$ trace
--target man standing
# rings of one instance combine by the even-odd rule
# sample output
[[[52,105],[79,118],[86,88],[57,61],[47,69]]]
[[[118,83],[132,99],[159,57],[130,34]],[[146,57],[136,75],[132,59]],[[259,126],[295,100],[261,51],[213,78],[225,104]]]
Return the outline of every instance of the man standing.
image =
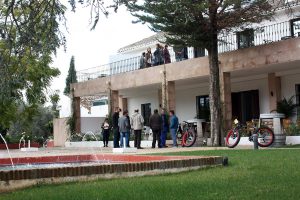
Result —
[[[128,120],[129,127],[128,136],[128,140],[126,140],[126,147],[130,147],[129,142],[130,137],[131,133],[131,128],[132,130],[131,124],[131,120],[129,116],[128,112],[126,109],[127,115],[128,116],[126,116]]]
[[[120,110],[117,106],[115,109],[115,111],[112,117],[113,135],[114,133],[114,148],[118,148],[120,147],[119,145],[120,135],[118,123],[119,119],[119,112],[121,112],[121,108]]]
[[[161,136],[161,146],[162,148],[167,147],[166,144],[166,139],[169,127],[168,119],[164,109],[162,109],[161,114],[162,123]]]
[[[128,111],[124,111],[123,114],[123,116],[119,118],[119,122],[118,122],[120,134],[120,146],[123,147],[126,145],[126,147],[129,143],[129,136],[130,126],[128,118]],[[125,145],[124,142],[124,137],[125,139]]]
[[[152,129],[153,135],[152,148],[155,148],[156,140],[158,140],[158,147],[161,148],[160,134],[162,125],[161,118],[159,114],[158,115],[158,111],[156,108],[153,115],[151,115],[150,120],[150,128]]]
[[[164,62],[166,64],[171,63],[171,61],[170,54],[168,49],[168,45],[166,43],[164,50],[163,48]]]
[[[170,110],[169,115],[170,113],[170,130],[173,142],[173,147],[177,147],[177,143],[176,132],[178,128],[179,125],[177,116],[175,114],[174,110]]]
[[[131,127],[133,128],[135,137],[134,142],[134,147],[136,147],[138,149],[142,149],[141,144],[141,133],[143,128],[144,120],[143,116],[140,114],[138,109],[136,109],[133,114],[130,121],[131,123]]]

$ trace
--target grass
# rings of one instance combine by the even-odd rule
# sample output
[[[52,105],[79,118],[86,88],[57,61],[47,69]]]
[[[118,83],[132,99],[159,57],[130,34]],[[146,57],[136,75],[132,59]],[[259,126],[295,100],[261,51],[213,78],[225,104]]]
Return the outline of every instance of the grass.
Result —
[[[265,200],[272,199],[300,199],[299,187],[300,183],[300,172],[299,168],[300,158],[300,149],[273,149],[269,150],[236,150],[202,151],[174,153],[171,155],[220,155],[229,157],[229,167],[220,167],[174,174],[108,180],[102,180],[87,182],[81,182],[53,185],[46,185],[38,186],[6,194],[0,194],[0,200],[36,200],[34,199],[43,200],[81,200],[85,199],[90,200],[128,199],[147,200],[166,199],[170,200],[175,199],[214,199],[261,199]]]

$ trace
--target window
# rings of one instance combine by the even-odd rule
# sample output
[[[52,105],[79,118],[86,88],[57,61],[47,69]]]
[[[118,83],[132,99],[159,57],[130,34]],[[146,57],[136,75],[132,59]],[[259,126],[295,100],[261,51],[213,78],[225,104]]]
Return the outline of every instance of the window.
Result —
[[[96,100],[93,102],[93,106],[97,106],[108,105],[108,100],[106,99],[99,99],[101,100]]]
[[[205,49],[200,47],[194,47],[194,58],[200,57],[204,57],[205,55]]]
[[[296,104],[298,105],[297,110],[297,119],[300,119],[300,84],[296,84],[295,86],[296,92],[295,90],[296,98]]]
[[[291,36],[294,37],[300,37],[300,18],[295,19],[291,20]]]
[[[237,41],[238,49],[243,48],[245,48],[249,47],[254,46],[254,30],[252,29],[247,29],[243,31],[237,33]]]
[[[141,104],[141,115],[143,116],[144,120],[144,124],[145,126],[149,126],[149,121],[151,114],[151,103],[147,103],[145,104]]]
[[[207,95],[203,96],[197,96],[196,98],[196,102],[197,118],[200,119],[205,119],[207,121],[211,121],[209,120],[210,118],[210,111],[209,100],[209,96]]]

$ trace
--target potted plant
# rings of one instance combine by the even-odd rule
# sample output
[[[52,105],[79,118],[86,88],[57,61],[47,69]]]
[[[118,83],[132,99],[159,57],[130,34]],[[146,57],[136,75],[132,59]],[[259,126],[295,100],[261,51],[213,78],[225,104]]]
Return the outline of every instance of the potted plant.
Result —
[[[292,96],[288,99],[285,98],[285,97],[281,100],[277,102],[277,110],[276,108],[277,113],[283,113],[285,115],[285,119],[283,119],[283,125],[284,129],[288,128],[290,125],[292,121],[291,122],[291,117],[296,114],[295,110],[297,106],[297,104],[295,104],[293,100],[294,100],[294,96]]]

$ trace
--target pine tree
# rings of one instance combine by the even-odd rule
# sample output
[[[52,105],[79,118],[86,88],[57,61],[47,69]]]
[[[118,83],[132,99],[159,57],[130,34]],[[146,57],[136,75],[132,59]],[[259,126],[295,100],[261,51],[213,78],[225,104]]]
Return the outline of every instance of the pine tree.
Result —
[[[77,83],[77,77],[75,67],[75,60],[73,55],[71,58],[70,65],[67,78],[66,79],[66,86],[64,90],[64,94],[67,96],[71,95],[70,94],[70,85],[73,83]]]
[[[222,145],[223,141],[222,119],[219,70],[218,51],[218,35],[222,34],[226,35],[228,31],[241,29],[251,23],[257,23],[272,16],[274,12],[274,8],[280,4],[282,0],[277,1],[278,5],[271,5],[268,0],[205,0],[177,0],[167,1],[145,0],[141,1],[137,0],[122,1],[133,15],[138,18],[138,22],[146,23],[150,24],[150,28],[157,32],[161,31],[166,33],[166,42],[173,45],[200,47],[204,48],[208,51],[209,67],[210,74],[209,79],[210,114],[211,124],[211,133],[212,145],[217,146]]]

